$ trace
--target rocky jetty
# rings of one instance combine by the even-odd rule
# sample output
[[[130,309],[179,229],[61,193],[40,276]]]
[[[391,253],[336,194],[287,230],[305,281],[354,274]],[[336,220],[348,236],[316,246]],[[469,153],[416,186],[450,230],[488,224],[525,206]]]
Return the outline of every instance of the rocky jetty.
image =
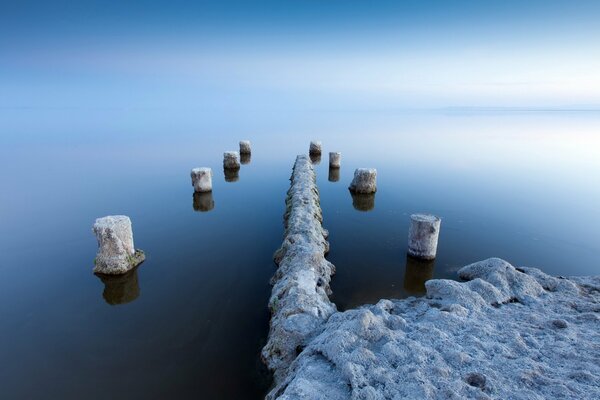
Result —
[[[458,273],[463,282],[448,280],[430,280],[426,282],[426,297],[400,300],[381,300],[376,304],[349,311],[333,313],[317,336],[312,338],[288,368],[280,367],[286,376],[280,375],[267,398],[276,399],[509,399],[600,398],[600,277],[552,277],[535,268],[515,268],[504,260],[493,258],[463,267]]]
[[[284,221],[285,230],[283,244],[274,257],[278,268],[272,280],[273,287],[269,305],[272,314],[268,341],[262,352],[263,359],[268,367],[273,371],[276,384],[281,385],[284,378],[289,377],[288,368],[305,347],[323,330],[325,323],[336,310],[335,305],[329,301],[328,295],[331,291],[329,286],[330,278],[336,268],[324,258],[328,249],[327,232],[322,226],[322,215],[314,168],[308,156],[300,155],[296,159],[291,178],[291,186],[287,194]]]

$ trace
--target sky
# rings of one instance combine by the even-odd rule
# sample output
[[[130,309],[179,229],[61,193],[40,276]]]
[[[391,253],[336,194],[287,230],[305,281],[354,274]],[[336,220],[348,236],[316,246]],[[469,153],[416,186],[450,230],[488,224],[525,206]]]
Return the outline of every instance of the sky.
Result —
[[[133,108],[270,109],[362,109],[476,107],[600,108],[600,1],[336,1],[151,1],[141,2],[73,1],[24,1],[0,4],[0,108],[97,107]]]

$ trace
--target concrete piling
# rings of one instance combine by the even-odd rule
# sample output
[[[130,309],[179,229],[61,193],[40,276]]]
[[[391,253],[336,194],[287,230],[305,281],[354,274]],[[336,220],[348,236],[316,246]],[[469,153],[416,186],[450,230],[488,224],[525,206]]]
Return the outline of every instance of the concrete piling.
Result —
[[[244,140],[239,142],[239,153],[242,154],[251,154],[251,145],[250,141],[246,140]]]
[[[309,150],[309,154],[318,154],[320,155],[322,151],[322,143],[319,141],[311,141],[310,143]]]
[[[239,169],[240,167],[240,156],[239,152],[235,151],[226,151],[225,153],[224,151],[224,156],[223,165],[225,169],[234,170]]]
[[[131,219],[123,215],[115,215],[96,219],[92,229],[97,239],[99,248],[94,263],[95,263],[94,272],[102,274],[123,274],[140,264],[145,258],[144,253],[140,250],[136,250],[134,246]]]
[[[408,237],[408,254],[413,257],[428,260],[432,260],[436,258],[438,239],[440,229],[441,219],[436,216],[428,214],[414,214],[410,216],[411,222]]]
[[[375,193],[377,189],[376,179],[377,177],[377,173],[376,169],[372,168],[359,168],[355,170],[354,177],[349,187],[350,191],[357,193]]]
[[[212,191],[212,172],[211,168],[203,167],[201,168],[195,168],[191,170],[191,176],[192,184],[194,188],[195,192],[208,192]]]
[[[341,153],[339,152],[330,152],[329,155],[329,167],[332,168],[340,168],[341,164]]]

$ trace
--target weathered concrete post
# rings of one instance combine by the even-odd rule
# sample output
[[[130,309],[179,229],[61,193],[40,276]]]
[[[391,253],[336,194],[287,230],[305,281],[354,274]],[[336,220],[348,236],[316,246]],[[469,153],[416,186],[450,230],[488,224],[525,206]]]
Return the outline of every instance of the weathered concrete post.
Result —
[[[428,214],[413,214],[411,217],[411,223],[408,236],[408,254],[411,256],[427,260],[433,260],[436,256],[441,219],[436,216]]]
[[[341,164],[341,153],[339,152],[330,152],[329,155],[329,167],[332,168],[340,168]]]
[[[241,154],[251,154],[251,145],[250,141],[246,140],[244,140],[239,142],[240,151],[238,152]]]
[[[212,172],[211,168],[203,167],[201,168],[195,168],[191,170],[191,174],[192,184],[194,188],[195,192],[208,192],[212,191]]]
[[[314,155],[320,155],[322,151],[322,143],[319,141],[311,141],[310,144],[309,150],[309,154]]]
[[[359,168],[355,170],[354,177],[349,187],[350,191],[357,193],[375,193],[377,190],[377,186],[376,181],[377,173],[376,169],[372,168]]]
[[[145,258],[144,253],[140,250],[135,250],[134,246],[131,221],[129,217],[122,215],[117,215],[113,216],[107,216],[96,220],[93,226],[93,232],[95,233],[99,247],[95,262],[94,272],[104,274],[123,274],[140,264]]]
[[[225,169],[235,170],[240,168],[240,157],[239,152],[235,151],[228,151],[224,152],[224,158],[223,165]]]

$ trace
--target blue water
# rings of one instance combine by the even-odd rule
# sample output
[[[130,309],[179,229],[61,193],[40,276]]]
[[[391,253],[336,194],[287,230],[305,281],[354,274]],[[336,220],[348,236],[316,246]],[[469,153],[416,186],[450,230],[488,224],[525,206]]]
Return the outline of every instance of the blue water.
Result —
[[[0,114],[0,274],[0,360],[0,385],[5,398],[217,398],[221,399],[262,398],[270,386],[270,377],[258,358],[268,332],[269,280],[275,270],[271,255],[281,242],[285,195],[295,155],[307,152],[310,139],[321,139],[325,154],[316,166],[325,226],[330,232],[331,251],[327,258],[338,267],[332,282],[333,298],[340,310],[386,298],[423,294],[423,281],[431,277],[456,279],[456,269],[470,262],[497,255],[516,265],[534,266],[556,275],[598,274],[600,247],[596,230],[600,223],[600,115],[596,113],[508,112],[276,112],[202,113],[197,110],[45,109],[1,109]],[[103,280],[91,273],[97,245],[91,229],[95,217],[124,213],[132,218],[136,248],[144,249],[148,258],[136,271],[122,279]],[[443,217],[436,262],[421,265],[405,257],[409,214],[426,211]],[[223,150],[235,150],[240,139],[253,141],[251,162],[242,166],[237,180],[228,182],[221,167]],[[353,199],[347,189],[356,167],[377,167],[379,189],[374,198]],[[188,171],[201,165],[214,168],[212,199],[194,197]],[[328,170],[327,151],[342,151],[342,165],[337,178]]]

